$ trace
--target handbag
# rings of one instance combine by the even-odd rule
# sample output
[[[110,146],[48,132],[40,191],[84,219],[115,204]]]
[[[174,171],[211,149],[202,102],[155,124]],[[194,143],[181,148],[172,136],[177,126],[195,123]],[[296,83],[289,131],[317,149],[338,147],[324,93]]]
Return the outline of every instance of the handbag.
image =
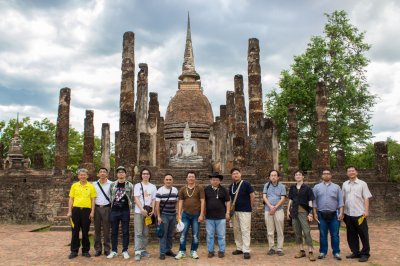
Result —
[[[148,205],[144,205],[143,208],[148,214],[153,212],[153,208],[152,207]],[[156,224],[157,222],[156,223],[156,218],[154,214],[155,213],[153,213],[150,218],[151,218],[151,223],[146,223],[146,225]],[[143,187],[142,183],[140,183],[142,191],[143,203],[145,204],[144,190]]]
[[[238,193],[242,183],[243,183],[243,180],[241,180],[239,185],[235,193],[235,195],[234,199],[230,208],[230,216],[232,217],[234,215],[235,209],[235,202],[236,204],[237,197],[239,193]],[[233,188],[233,185],[232,186]]]

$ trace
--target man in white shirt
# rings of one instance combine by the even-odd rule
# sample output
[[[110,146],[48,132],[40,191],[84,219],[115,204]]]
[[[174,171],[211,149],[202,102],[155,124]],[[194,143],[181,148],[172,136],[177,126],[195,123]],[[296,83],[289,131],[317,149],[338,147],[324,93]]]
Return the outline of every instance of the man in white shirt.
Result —
[[[94,228],[95,230],[95,244],[94,242],[95,255],[96,257],[101,255],[104,248],[104,255],[108,256],[110,253],[110,221],[109,223],[110,205],[111,207],[109,196],[110,198],[110,186],[112,181],[108,180],[108,169],[101,167],[98,172],[99,181],[92,182],[96,190],[97,196],[95,202]],[[104,239],[102,244],[102,234]]]
[[[155,207],[155,202],[157,189],[155,185],[149,182],[151,177],[151,173],[149,169],[143,168],[140,173],[142,181],[134,186],[134,198],[135,202],[134,217],[135,246],[135,260],[140,261],[141,257],[149,257],[150,255],[146,250],[148,244],[149,230],[148,226],[145,223],[145,218],[148,217],[150,218],[154,213]]]
[[[347,171],[348,181],[344,182],[342,187],[344,200],[344,222],[346,223],[347,235],[347,241],[352,253],[345,258],[351,259],[358,258],[360,262],[367,262],[370,255],[370,250],[368,230],[367,219],[366,219],[369,215],[369,200],[372,196],[365,182],[357,178],[357,169],[353,166],[348,166]],[[361,240],[363,246],[361,250],[360,249],[359,240]]]

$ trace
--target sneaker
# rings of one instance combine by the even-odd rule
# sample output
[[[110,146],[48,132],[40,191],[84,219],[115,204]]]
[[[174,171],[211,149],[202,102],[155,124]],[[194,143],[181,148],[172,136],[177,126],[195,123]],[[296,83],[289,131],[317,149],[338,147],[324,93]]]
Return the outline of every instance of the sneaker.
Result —
[[[240,255],[244,253],[240,250],[236,250],[232,252],[232,255]]]
[[[130,257],[129,253],[127,252],[129,251],[126,251],[122,252],[122,254],[124,259],[129,259]]]
[[[177,255],[171,251],[169,251],[164,254],[167,256],[174,257]]]
[[[276,252],[278,256],[284,256],[284,252],[280,250],[279,250]]]
[[[276,253],[274,249],[271,248],[268,252],[267,255],[274,255]]]
[[[214,252],[208,252],[208,258],[211,258],[215,256]]]
[[[150,257],[150,253],[145,250],[146,251],[142,251],[141,254],[142,257]]]
[[[309,253],[308,257],[310,261],[316,261],[316,259],[313,253],[314,252],[309,252]]]
[[[318,259],[324,259],[326,256],[326,254],[322,253],[320,253],[318,257]]]
[[[219,251],[218,254],[218,258],[223,258],[225,256],[225,252],[223,252]]]
[[[164,254],[160,254],[159,259],[161,260],[165,260],[166,259],[166,255]]]
[[[103,253],[100,251],[96,251],[95,253],[95,257],[97,257],[101,255]]]
[[[140,261],[141,259],[141,252],[140,251],[136,251],[135,254],[135,258],[134,256],[135,261]]]
[[[367,257],[369,256],[365,256],[361,255],[358,261],[361,262],[367,262],[369,258]]]
[[[77,252],[71,252],[69,256],[68,255],[68,259],[72,259],[77,257],[78,256]]]
[[[176,260],[179,260],[185,258],[186,256],[184,251],[179,251],[177,255],[175,257]]]
[[[197,251],[192,251],[190,252],[191,258],[195,259],[199,259],[199,257],[197,253]]]
[[[251,258],[250,253],[246,252],[242,253],[244,254],[244,259],[250,259]]]
[[[297,253],[296,253],[294,257],[297,258],[307,257],[306,256],[306,254],[304,250],[301,250]]]
[[[342,260],[342,258],[341,258],[339,253],[335,253],[337,254],[333,254],[334,259],[338,260]]]
[[[117,256],[117,252],[113,251],[107,256],[107,259],[111,259]]]
[[[84,257],[90,258],[92,256],[88,253],[90,252],[83,252],[82,255]]]

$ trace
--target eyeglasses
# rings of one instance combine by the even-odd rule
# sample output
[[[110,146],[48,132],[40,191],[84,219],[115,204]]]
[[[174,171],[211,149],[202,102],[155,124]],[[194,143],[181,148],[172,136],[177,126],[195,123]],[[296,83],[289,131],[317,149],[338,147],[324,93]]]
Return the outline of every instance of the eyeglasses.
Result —
[[[148,173],[142,173],[142,175],[151,175]]]
[[[324,175],[331,175],[331,173],[321,173]]]

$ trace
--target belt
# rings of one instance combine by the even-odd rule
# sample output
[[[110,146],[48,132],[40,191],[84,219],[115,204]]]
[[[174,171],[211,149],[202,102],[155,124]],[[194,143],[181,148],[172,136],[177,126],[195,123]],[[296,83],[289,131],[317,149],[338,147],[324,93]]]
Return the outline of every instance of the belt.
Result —
[[[100,208],[111,207],[111,204],[103,205],[98,205],[96,204],[95,206]]]

